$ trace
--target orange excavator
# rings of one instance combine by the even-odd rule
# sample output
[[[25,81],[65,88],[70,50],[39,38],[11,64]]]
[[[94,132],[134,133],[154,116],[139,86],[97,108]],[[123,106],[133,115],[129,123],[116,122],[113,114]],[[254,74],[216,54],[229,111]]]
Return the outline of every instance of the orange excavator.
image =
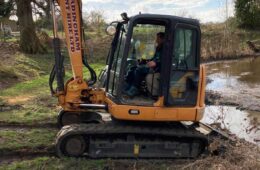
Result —
[[[66,38],[66,43],[70,58],[73,76],[64,85],[64,77],[63,56],[60,49],[60,40],[57,34],[57,25],[55,19],[55,6],[53,2],[54,28],[54,42],[55,64],[51,73],[49,82],[52,95],[57,97],[59,104],[62,108],[58,116],[58,123],[61,128],[56,139],[56,148],[58,156],[66,156],[77,157],[86,156],[94,158],[108,157],[113,158],[194,158],[203,153],[209,144],[208,137],[196,130],[203,115],[205,106],[204,102],[205,94],[205,67],[200,64],[200,48],[201,34],[199,22],[196,20],[167,15],[144,14],[128,17],[126,13],[121,14],[122,20],[113,22],[107,27],[107,33],[113,37],[105,68],[98,77],[88,63],[85,50],[83,22],[81,9],[82,5],[80,0],[58,0],[57,3],[60,9]],[[160,61],[160,71],[150,70],[140,84],[138,94],[134,96],[125,95],[126,77],[133,68],[138,68],[143,63],[139,61],[148,61],[153,57],[154,49],[154,38],[158,32],[164,32],[164,41]],[[84,65],[88,70],[92,79],[86,80],[83,76],[83,69]],[[57,83],[56,90],[53,86],[55,79]],[[99,87],[94,85],[98,78]],[[192,122],[191,126],[186,122]]]

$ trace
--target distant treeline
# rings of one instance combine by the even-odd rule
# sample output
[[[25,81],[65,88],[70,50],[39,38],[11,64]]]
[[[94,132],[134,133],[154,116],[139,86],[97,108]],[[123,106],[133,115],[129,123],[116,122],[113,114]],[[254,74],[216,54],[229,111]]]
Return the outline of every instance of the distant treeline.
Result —
[[[235,0],[235,16],[238,23],[240,27],[255,29],[260,29],[260,0]]]

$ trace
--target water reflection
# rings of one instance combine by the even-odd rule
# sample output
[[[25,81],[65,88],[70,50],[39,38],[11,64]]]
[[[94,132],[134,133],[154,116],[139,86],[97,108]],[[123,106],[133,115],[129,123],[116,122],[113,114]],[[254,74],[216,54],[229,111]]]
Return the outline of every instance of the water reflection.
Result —
[[[215,123],[220,123],[221,127],[227,129],[233,134],[234,134],[240,138],[243,138],[248,141],[260,145],[260,122],[260,116],[259,112],[245,111],[238,110],[234,107],[228,106],[207,106],[205,110],[205,113],[202,122],[210,124]]]
[[[213,64],[207,64],[207,77],[211,80],[207,85],[206,89],[215,91],[219,92],[224,100],[230,99],[239,105],[252,110],[259,110],[260,100],[260,56],[256,59],[247,59],[230,61],[211,63]],[[207,106],[205,111],[205,115],[202,121],[208,123],[220,123],[223,128],[229,129],[231,133],[233,133],[239,137],[244,138],[248,141],[258,143],[260,146],[260,112],[244,111],[238,110],[234,107],[226,106]]]
[[[222,97],[225,100],[229,103],[235,103],[247,109],[251,110],[260,111],[260,57],[254,60],[252,59],[245,59],[241,60],[220,62],[207,65],[207,72],[208,82],[205,90],[210,90],[218,92]]]
[[[236,81],[234,85],[238,85],[240,83],[245,84],[246,84],[251,87],[255,87],[255,86],[260,84],[260,57],[259,57],[255,59],[247,59],[230,61],[222,62],[217,62],[212,64],[208,64],[207,67],[207,74],[208,74],[210,78],[215,78],[219,77],[221,79],[231,79],[230,82],[233,82],[235,78],[236,80],[240,81],[239,82],[238,84]],[[226,82],[226,84],[229,84],[229,82]]]

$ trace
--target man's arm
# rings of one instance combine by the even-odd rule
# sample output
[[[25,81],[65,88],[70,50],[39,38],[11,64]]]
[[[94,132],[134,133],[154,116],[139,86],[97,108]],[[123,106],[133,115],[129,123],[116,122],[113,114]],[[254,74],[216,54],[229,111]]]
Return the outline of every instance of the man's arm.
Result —
[[[147,63],[148,67],[152,68],[156,67],[160,65],[160,51],[156,51],[155,55],[153,55],[155,56],[151,59],[152,60]]]
[[[148,67],[153,68],[157,66],[157,63],[156,62],[152,60],[153,61],[150,61],[147,63]]]

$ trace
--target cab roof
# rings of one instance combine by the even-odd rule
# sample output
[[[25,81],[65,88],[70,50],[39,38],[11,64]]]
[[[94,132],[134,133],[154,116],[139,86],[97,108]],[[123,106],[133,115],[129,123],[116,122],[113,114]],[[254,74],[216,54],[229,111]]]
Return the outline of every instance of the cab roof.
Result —
[[[174,22],[180,22],[193,25],[199,26],[199,20],[190,18],[179,17],[177,16],[168,15],[152,14],[140,14],[130,17],[130,20],[133,22],[137,20],[141,22],[139,22],[137,23],[142,23],[146,21],[144,20],[148,20],[153,21],[154,19],[155,23],[157,21],[170,20]],[[143,19],[143,22],[142,21]]]

